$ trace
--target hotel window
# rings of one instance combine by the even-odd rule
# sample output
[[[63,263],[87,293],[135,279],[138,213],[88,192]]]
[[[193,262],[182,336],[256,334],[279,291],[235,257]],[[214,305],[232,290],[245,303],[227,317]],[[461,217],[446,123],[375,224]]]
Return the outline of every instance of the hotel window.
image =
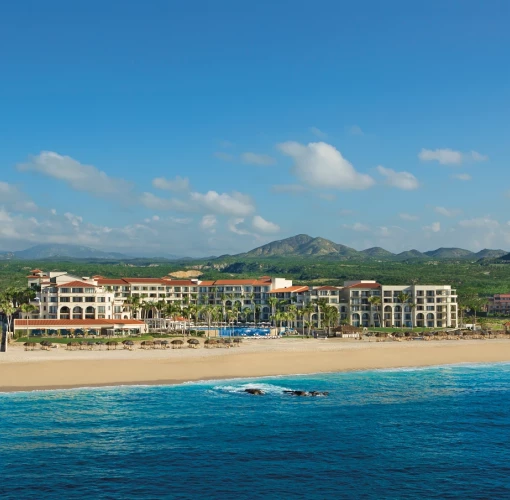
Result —
[[[95,298],[93,297],[85,297],[85,302],[95,302]]]
[[[93,288],[85,288],[84,291],[85,289],[85,293],[95,293],[95,289]]]
[[[105,306],[98,306],[98,313],[100,314],[104,314],[105,312]]]
[[[106,298],[104,297],[99,297],[95,300],[98,302],[102,303],[106,302]]]
[[[83,302],[83,297],[73,297],[72,303],[73,302]]]
[[[83,293],[84,288],[72,288],[72,292],[73,294],[76,293]]]
[[[59,301],[62,302],[70,302],[70,297],[60,297]]]
[[[49,297],[49,302],[57,302],[57,297]]]
[[[52,314],[56,314],[57,312],[57,306],[49,306],[49,313]]]
[[[60,293],[71,293],[71,289],[69,288],[61,288],[60,291]],[[54,289],[55,291],[51,290],[50,291],[51,293],[55,293],[57,289]]]

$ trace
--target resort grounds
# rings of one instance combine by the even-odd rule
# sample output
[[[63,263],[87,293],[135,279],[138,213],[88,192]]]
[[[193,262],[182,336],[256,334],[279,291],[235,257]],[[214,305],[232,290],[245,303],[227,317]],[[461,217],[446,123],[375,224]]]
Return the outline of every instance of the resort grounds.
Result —
[[[115,346],[75,346],[69,350],[64,342],[57,348],[41,349],[38,343],[33,350],[26,350],[22,342],[10,343],[8,352],[0,357],[0,392],[122,385],[177,384],[203,380],[241,378],[360,370],[431,366],[448,364],[510,362],[510,339],[505,335],[490,339],[475,334],[467,337],[446,337],[440,340],[430,336],[427,340],[382,339],[373,337],[362,340],[331,338],[322,340],[306,338],[246,339],[236,347],[226,348],[227,344],[204,347],[205,339],[201,338],[196,348],[188,348],[187,339],[183,338],[182,348],[141,348],[142,339],[134,340],[129,349],[120,342]]]

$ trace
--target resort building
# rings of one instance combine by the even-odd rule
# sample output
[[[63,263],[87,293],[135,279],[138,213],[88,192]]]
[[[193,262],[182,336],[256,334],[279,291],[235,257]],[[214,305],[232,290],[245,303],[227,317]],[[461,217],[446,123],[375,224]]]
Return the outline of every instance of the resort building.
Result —
[[[124,321],[142,318],[141,308],[143,304],[166,305],[215,305],[227,310],[234,307],[240,310],[252,309],[258,320],[268,322],[277,302],[287,308],[294,304],[298,310],[310,304],[330,305],[338,309],[338,321],[357,327],[420,327],[445,328],[458,326],[457,294],[449,285],[382,285],[372,280],[347,281],[341,286],[317,286],[295,285],[288,279],[265,276],[255,279],[231,279],[210,281],[197,279],[181,280],[168,276],[161,278],[106,278],[102,276],[84,277],[73,276],[63,272],[45,272],[35,268],[28,277],[28,285],[37,290],[36,311],[25,319],[34,320],[69,321]],[[317,309],[307,318],[313,323],[319,322]],[[145,311],[144,319],[153,318],[154,311],[150,307]],[[298,327],[303,327],[303,317],[297,317],[295,323]]]
[[[510,315],[510,294],[496,294],[488,300],[487,308],[487,312],[498,315]]]

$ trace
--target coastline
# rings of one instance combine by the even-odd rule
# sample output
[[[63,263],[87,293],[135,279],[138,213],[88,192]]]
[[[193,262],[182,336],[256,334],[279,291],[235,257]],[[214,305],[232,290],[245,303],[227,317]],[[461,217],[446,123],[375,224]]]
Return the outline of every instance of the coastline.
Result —
[[[411,342],[380,342],[329,340],[325,341],[294,339],[279,340],[254,340],[246,342],[240,348],[222,349],[202,349],[158,350],[67,351],[63,349],[48,351],[25,351],[21,345],[12,347],[8,353],[0,357],[0,392],[12,392],[67,389],[83,387],[99,387],[145,385],[170,385],[211,380],[234,379],[400,368],[411,368],[468,363],[487,363],[510,362],[510,340],[500,339],[484,340]]]

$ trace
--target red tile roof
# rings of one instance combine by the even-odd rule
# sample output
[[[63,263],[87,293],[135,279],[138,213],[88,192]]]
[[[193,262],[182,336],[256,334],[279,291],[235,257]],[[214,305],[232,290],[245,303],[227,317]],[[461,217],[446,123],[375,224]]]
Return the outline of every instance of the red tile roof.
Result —
[[[29,320],[23,319],[21,320],[17,319],[13,322],[20,327],[26,326],[43,327],[49,327],[56,326],[60,327],[73,326],[97,326],[124,325],[145,325],[143,321],[131,319],[76,319],[72,320],[60,319],[47,319]]]
[[[167,279],[163,280],[163,281],[166,286],[197,286],[197,283],[190,280],[165,280]]]
[[[98,285],[127,285],[128,283],[122,279],[117,279],[101,278],[97,278],[97,281]]]
[[[352,285],[345,287],[350,289],[353,288],[379,288],[382,286],[378,283],[360,283]]]
[[[326,290],[333,291],[339,291],[340,288],[332,286],[320,286],[322,287],[318,287],[317,290],[321,290],[328,291]]]
[[[297,286],[292,286],[285,288],[274,289],[268,293],[295,293],[307,291],[309,290],[309,286],[299,286],[295,285]]]
[[[161,278],[123,278],[124,281],[130,284],[132,283],[136,284],[140,283],[144,283],[151,284],[149,283],[160,284],[165,284],[168,282],[167,281]]]
[[[88,287],[87,288],[95,287],[97,286],[93,284],[80,281],[71,281],[73,282],[64,283],[60,285],[57,285],[57,288],[62,288],[60,287],[67,288],[71,288],[75,287],[82,288]]]

